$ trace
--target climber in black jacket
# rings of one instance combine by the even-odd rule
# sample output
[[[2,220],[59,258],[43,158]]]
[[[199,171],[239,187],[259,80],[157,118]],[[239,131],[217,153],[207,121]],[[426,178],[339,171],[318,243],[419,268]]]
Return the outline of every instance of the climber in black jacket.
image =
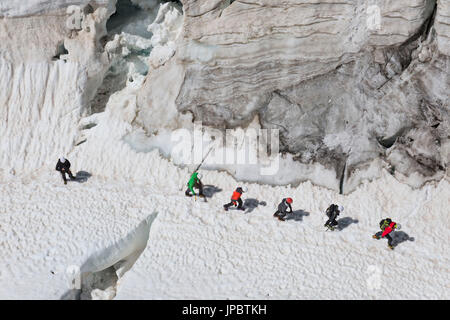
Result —
[[[332,204],[326,209],[326,214],[329,219],[327,221],[324,226],[328,228],[329,230],[334,231],[338,225],[338,223],[336,220],[340,213],[344,210],[343,206],[334,204]]]
[[[75,180],[77,178],[75,178],[70,170],[70,167],[71,165],[69,161],[63,157],[61,157],[58,161],[58,162],[55,169],[60,172],[64,181],[64,184],[67,184],[66,173],[68,174],[71,180]]]

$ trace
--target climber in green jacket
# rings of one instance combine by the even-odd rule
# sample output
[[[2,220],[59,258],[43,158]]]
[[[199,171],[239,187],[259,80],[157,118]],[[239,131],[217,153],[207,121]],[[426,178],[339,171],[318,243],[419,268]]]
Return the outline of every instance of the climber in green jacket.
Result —
[[[199,196],[203,197],[203,185],[200,179],[202,175],[197,172],[194,172],[191,176],[191,177],[188,183],[187,182],[188,187],[185,193],[186,196],[192,196],[192,195],[196,196],[196,194],[194,190],[194,188],[197,188],[199,191]],[[190,193],[191,191],[192,193],[192,194]]]

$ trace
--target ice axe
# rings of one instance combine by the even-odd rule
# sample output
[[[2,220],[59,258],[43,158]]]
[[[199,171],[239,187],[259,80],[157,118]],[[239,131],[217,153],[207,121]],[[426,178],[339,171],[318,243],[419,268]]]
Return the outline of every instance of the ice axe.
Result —
[[[201,166],[204,162],[211,151],[212,151],[213,147],[212,146],[203,158],[201,162],[193,172],[194,172],[198,171]]]

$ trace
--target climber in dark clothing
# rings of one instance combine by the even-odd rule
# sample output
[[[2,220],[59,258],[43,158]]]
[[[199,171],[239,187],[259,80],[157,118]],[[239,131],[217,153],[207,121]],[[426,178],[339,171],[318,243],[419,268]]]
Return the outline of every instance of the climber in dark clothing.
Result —
[[[291,205],[293,201],[292,198],[284,198],[280,204],[278,206],[278,210],[274,213],[273,217],[278,217],[279,220],[284,221],[285,221],[285,217],[288,213],[292,213],[292,207]],[[289,212],[288,210],[289,208]]]
[[[327,222],[326,222],[324,226],[329,228],[329,229],[333,231],[336,227],[338,224],[338,222],[336,220],[337,216],[344,210],[343,206],[339,206],[335,204],[332,204],[327,208],[326,213],[327,217],[329,218]]]
[[[70,167],[71,165],[69,161],[63,157],[61,157],[58,161],[58,162],[55,169],[61,173],[64,183],[65,184],[67,184],[66,173],[68,174],[71,180],[75,180],[75,178],[70,170]]]

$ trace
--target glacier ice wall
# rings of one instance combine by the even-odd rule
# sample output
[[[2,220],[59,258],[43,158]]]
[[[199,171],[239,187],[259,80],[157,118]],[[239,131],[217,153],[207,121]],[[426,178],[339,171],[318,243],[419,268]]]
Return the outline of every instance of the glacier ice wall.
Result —
[[[183,36],[172,64],[184,67],[184,78],[176,95],[175,103],[178,111],[192,114],[194,119],[211,126],[223,129],[249,125],[257,116],[262,128],[275,128],[280,130],[282,152],[290,152],[295,160],[307,165],[321,164],[324,168],[334,170],[336,184],[345,185],[344,192],[352,191],[363,179],[379,176],[379,169],[386,168],[400,180],[417,187],[427,181],[438,180],[445,176],[449,152],[449,113],[450,71],[448,49],[448,2],[427,0],[407,1],[344,1],[337,3],[325,1],[272,1],[254,0],[242,2],[216,1],[187,1],[183,1],[185,13]],[[153,97],[155,88],[150,78],[139,102],[142,108],[155,106],[160,107]]]

